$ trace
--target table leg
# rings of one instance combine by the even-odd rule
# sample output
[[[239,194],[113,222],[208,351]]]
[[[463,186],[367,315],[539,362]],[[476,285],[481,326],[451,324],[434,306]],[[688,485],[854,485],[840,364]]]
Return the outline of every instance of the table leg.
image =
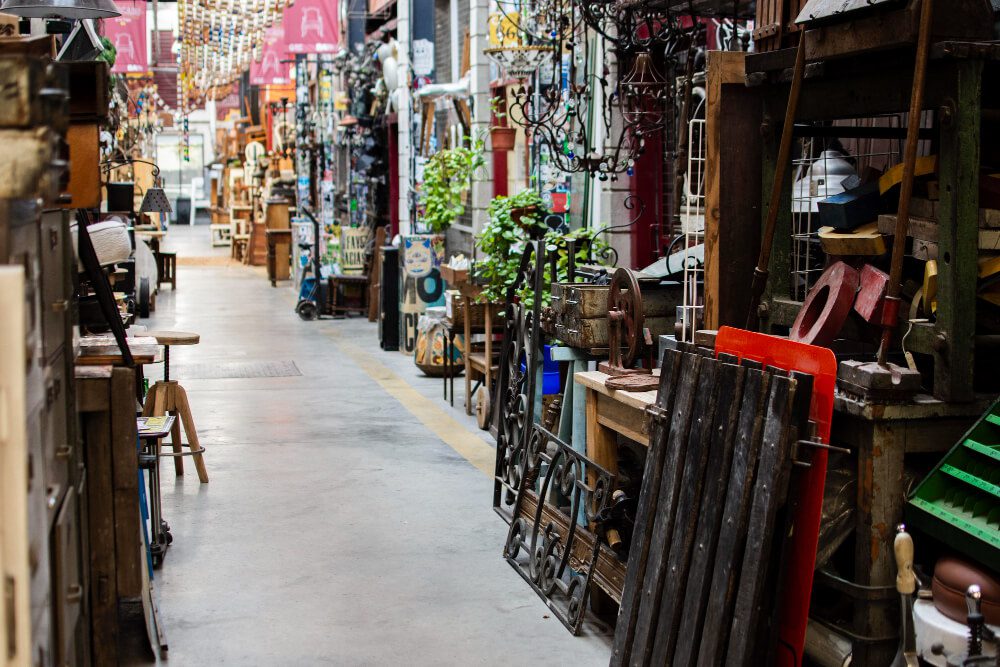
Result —
[[[473,406],[471,368],[469,358],[471,347],[471,319],[470,314],[471,308],[467,307],[463,325],[463,331],[465,339],[465,352],[463,356],[465,376],[465,410],[467,415],[473,414]]]
[[[449,340],[448,361],[450,372],[449,371],[450,394],[450,406],[454,408],[454,383],[455,365],[453,361],[453,356],[455,347],[454,342],[455,336],[454,332],[449,329]]]
[[[446,334],[443,344],[443,363],[444,367],[443,384],[443,400],[448,401],[448,376],[450,372],[449,338],[450,337]]]

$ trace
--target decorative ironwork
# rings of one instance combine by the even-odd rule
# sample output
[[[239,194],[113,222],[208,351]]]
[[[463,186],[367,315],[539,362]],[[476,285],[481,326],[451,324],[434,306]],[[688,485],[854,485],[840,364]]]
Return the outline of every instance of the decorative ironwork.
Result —
[[[497,446],[494,489],[494,509],[510,523],[515,516],[512,509],[527,470],[526,450],[529,432],[534,421],[536,371],[540,363],[541,339],[540,323],[541,315],[541,299],[536,297],[530,310],[522,303],[516,303],[514,297],[523,284],[533,284],[535,296],[541,294],[544,269],[544,242],[530,241],[523,252],[517,277],[508,288],[505,315],[504,345],[501,352],[500,367],[494,396],[498,397],[494,410],[493,421]]]
[[[586,530],[581,524],[600,524],[605,522],[615,476],[539,425],[533,425],[524,454],[525,470],[521,478],[512,521],[504,549],[504,557],[546,603],[552,611],[571,632],[578,634],[584,617],[601,542],[595,539],[583,562],[574,556],[578,531]],[[527,513],[528,494],[533,495],[533,512]]]

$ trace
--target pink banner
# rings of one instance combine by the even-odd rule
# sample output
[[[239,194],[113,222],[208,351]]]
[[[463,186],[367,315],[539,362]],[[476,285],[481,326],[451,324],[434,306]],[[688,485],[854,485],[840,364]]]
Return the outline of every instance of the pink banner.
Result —
[[[290,83],[289,71],[290,63],[281,61],[286,60],[288,51],[285,36],[284,24],[278,24],[267,29],[263,35],[260,61],[251,62],[250,73],[250,85],[278,85]]]
[[[122,14],[117,17],[103,20],[103,34],[112,42],[117,52],[115,64],[111,71],[115,73],[143,73],[148,72],[146,17],[146,0],[115,0],[115,5]]]
[[[295,0],[293,4],[284,10],[283,21],[286,45],[289,53],[332,53],[337,50],[339,42],[339,28],[337,16],[338,3],[327,0]]]

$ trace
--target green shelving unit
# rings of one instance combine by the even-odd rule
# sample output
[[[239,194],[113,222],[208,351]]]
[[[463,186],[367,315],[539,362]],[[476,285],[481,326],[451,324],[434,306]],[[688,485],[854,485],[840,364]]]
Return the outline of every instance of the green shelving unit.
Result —
[[[906,522],[933,534],[943,542],[990,567],[995,567],[1000,561],[1000,400],[990,408],[950,451],[942,461],[913,492],[904,511]]]

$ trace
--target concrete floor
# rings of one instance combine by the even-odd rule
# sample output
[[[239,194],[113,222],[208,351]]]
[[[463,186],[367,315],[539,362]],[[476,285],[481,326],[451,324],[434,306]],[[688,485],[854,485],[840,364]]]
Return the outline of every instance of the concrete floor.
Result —
[[[175,479],[169,461],[163,465],[163,504],[175,540],[154,583],[173,663],[181,665],[423,665],[526,664],[605,665],[610,657],[610,633],[604,626],[588,625],[581,637],[573,637],[500,555],[507,527],[491,510],[493,444],[461,408],[462,389],[453,410],[441,398],[441,381],[423,377],[408,356],[379,351],[375,325],[361,319],[301,322],[293,312],[294,295],[290,287],[270,288],[261,270],[226,262],[227,250],[210,250],[207,227],[174,227],[164,244],[179,251],[178,289],[161,291],[149,328],[199,332],[201,345],[171,348],[172,375],[188,389],[212,482],[201,486],[189,461],[184,477]],[[231,362],[295,362],[301,376],[211,379],[185,378],[185,368]]]

